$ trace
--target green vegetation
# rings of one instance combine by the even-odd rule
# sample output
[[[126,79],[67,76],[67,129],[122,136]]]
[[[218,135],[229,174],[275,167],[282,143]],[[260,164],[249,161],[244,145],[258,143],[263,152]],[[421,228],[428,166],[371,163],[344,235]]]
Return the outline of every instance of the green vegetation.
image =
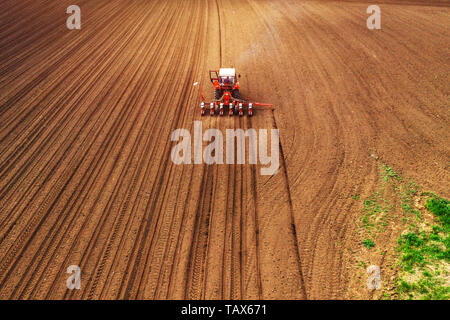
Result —
[[[447,199],[440,198],[434,195],[426,201],[425,206],[426,208],[436,216],[437,216],[440,221],[447,232],[448,232],[450,225],[450,203]]]
[[[362,243],[366,248],[370,249],[370,248],[375,246],[374,242],[370,239],[365,239]]]
[[[426,271],[422,274],[424,275],[419,280],[415,281],[408,282],[402,279],[398,280],[397,292],[401,298],[413,299],[417,299],[419,297],[424,300],[449,300],[450,288],[444,279],[440,278],[440,273],[432,274]]]
[[[420,299],[446,300],[450,299],[450,287],[448,281],[448,268],[450,261],[450,239],[449,234],[450,206],[448,200],[433,195],[426,200],[425,206],[430,212],[436,216],[435,222],[428,231],[412,226],[412,231],[401,235],[398,241],[399,247],[398,249],[401,255],[400,263],[403,273],[397,282],[397,292],[400,298]]]
[[[405,235],[401,235],[399,239],[398,238],[399,249],[403,254],[401,259],[404,270],[408,271],[412,271],[416,266],[423,267],[432,261],[439,260],[443,260],[450,261],[450,252],[447,247],[448,243],[448,236],[444,239],[437,233],[432,233],[428,234],[422,231],[423,232],[410,232]]]
[[[363,236],[371,236],[361,242],[368,249],[374,248],[377,240],[386,239],[395,230],[396,234],[400,234],[397,240],[397,252],[391,251],[391,256],[398,261],[395,267],[396,279],[389,290],[384,288],[381,297],[383,299],[421,299],[446,300],[450,299],[450,239],[449,235],[450,223],[450,201],[428,192],[420,192],[420,188],[413,180],[403,179],[400,174],[391,167],[383,164],[379,167],[381,177],[380,188],[363,200],[363,214],[361,218]],[[374,253],[378,253],[381,247],[375,248]],[[386,251],[379,253],[385,255]]]
[[[393,170],[393,168],[386,165],[383,165],[383,179],[386,183],[387,182],[392,178],[397,180],[398,181],[402,181],[402,179],[398,173]]]
[[[362,218],[362,222],[365,228],[369,231],[375,226],[380,227],[386,226],[387,222],[387,216],[388,212],[393,208],[389,201],[382,197],[382,193],[378,191],[379,192],[375,192],[366,199],[364,201],[364,211],[365,213]]]

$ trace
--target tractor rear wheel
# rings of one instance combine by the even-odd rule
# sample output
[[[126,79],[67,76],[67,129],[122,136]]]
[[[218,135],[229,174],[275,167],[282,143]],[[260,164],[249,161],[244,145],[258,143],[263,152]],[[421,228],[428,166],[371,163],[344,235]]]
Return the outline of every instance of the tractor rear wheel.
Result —
[[[236,89],[232,91],[232,94],[233,98],[238,99],[240,99],[240,94],[238,89]]]
[[[221,97],[221,90],[219,89],[215,89],[215,100],[219,100]]]

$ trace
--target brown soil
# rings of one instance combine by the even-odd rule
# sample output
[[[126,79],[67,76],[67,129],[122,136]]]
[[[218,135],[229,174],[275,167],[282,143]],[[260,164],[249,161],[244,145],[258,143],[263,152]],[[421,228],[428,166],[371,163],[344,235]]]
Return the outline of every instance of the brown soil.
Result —
[[[167,1],[77,0],[82,10],[82,30],[69,32],[65,24],[68,1],[4,0],[0,6],[0,299],[71,299],[309,299],[372,298],[364,288],[353,294],[360,284],[352,278],[355,273],[349,253],[361,249],[354,236],[361,205],[351,195],[368,196],[378,182],[377,163],[371,153],[427,189],[449,198],[449,104],[449,7],[446,1],[384,1],[381,5],[382,30],[367,30],[366,25],[368,2],[219,0]],[[272,177],[259,175],[260,165],[175,165],[170,161],[172,131],[180,127],[193,131],[193,121],[202,119],[204,131],[209,128],[279,128],[282,149],[281,170]],[[192,82],[200,80],[207,97],[213,97],[207,70],[232,65],[241,73],[242,92],[257,101],[274,103],[276,111],[257,111],[253,117],[200,117],[198,93]],[[82,272],[82,290],[66,290],[67,266],[80,265]]]

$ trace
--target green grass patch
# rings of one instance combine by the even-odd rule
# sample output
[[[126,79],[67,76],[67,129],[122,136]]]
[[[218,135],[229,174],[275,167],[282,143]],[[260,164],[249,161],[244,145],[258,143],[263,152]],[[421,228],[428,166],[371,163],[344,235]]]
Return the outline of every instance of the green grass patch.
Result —
[[[400,261],[400,265],[404,273],[397,282],[397,292],[399,297],[409,299],[417,299],[446,300],[450,299],[450,287],[448,281],[448,266],[450,263],[450,251],[449,220],[450,210],[449,201],[432,194],[426,201],[425,206],[436,218],[436,222],[431,227],[430,231],[421,230],[414,225],[413,231],[401,235],[398,241],[399,246],[398,249],[401,255]]]
[[[362,243],[365,247],[369,249],[375,246],[374,242],[370,239],[365,239]]]
[[[402,251],[402,265],[406,271],[410,271],[417,267],[422,267],[436,260],[444,260],[450,263],[450,252],[447,245],[448,243],[448,237],[444,238],[441,235],[432,233],[428,234],[422,231],[423,232],[410,232],[405,235],[401,235],[398,240],[400,253]]]
[[[383,290],[381,297],[385,299],[417,299],[450,300],[450,239],[449,235],[450,223],[450,201],[429,192],[421,192],[419,186],[411,179],[405,179],[390,166],[383,164],[379,166],[380,180],[378,189],[366,198],[362,199],[363,213],[361,217],[362,239],[362,245],[376,253],[381,247],[375,247],[375,242],[380,239],[385,239],[390,233],[403,231],[397,240],[397,251],[390,251],[397,262],[393,270],[398,270],[395,280],[391,280],[389,289]],[[358,200],[359,196],[354,195],[353,199]]]
[[[382,167],[383,169],[383,179],[386,183],[387,182],[391,179],[394,179],[398,181],[402,181],[402,179],[400,175],[396,172],[392,169],[394,168],[388,166],[384,164]]]
[[[387,225],[387,214],[393,207],[388,200],[382,197],[381,192],[375,192],[364,200],[364,211],[365,213],[361,219],[364,227],[368,230],[372,229],[374,226],[383,227]]]
[[[436,216],[437,216],[447,233],[448,233],[450,226],[450,203],[448,200],[435,196],[433,196],[427,200],[425,204],[425,207]]]
[[[422,276],[419,280],[413,281],[407,281],[403,279],[400,279],[397,284],[397,293],[401,298],[406,299],[416,299],[420,297],[421,300],[448,300],[450,297],[450,286],[446,283],[445,279],[442,279],[439,274],[431,274],[429,271],[425,276],[425,271]]]

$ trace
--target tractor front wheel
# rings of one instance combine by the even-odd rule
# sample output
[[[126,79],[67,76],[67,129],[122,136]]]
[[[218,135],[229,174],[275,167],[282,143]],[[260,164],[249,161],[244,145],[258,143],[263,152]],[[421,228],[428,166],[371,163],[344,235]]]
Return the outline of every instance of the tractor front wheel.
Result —
[[[240,94],[238,89],[234,89],[236,90],[233,90],[232,94],[233,98],[238,99],[240,99]]]

